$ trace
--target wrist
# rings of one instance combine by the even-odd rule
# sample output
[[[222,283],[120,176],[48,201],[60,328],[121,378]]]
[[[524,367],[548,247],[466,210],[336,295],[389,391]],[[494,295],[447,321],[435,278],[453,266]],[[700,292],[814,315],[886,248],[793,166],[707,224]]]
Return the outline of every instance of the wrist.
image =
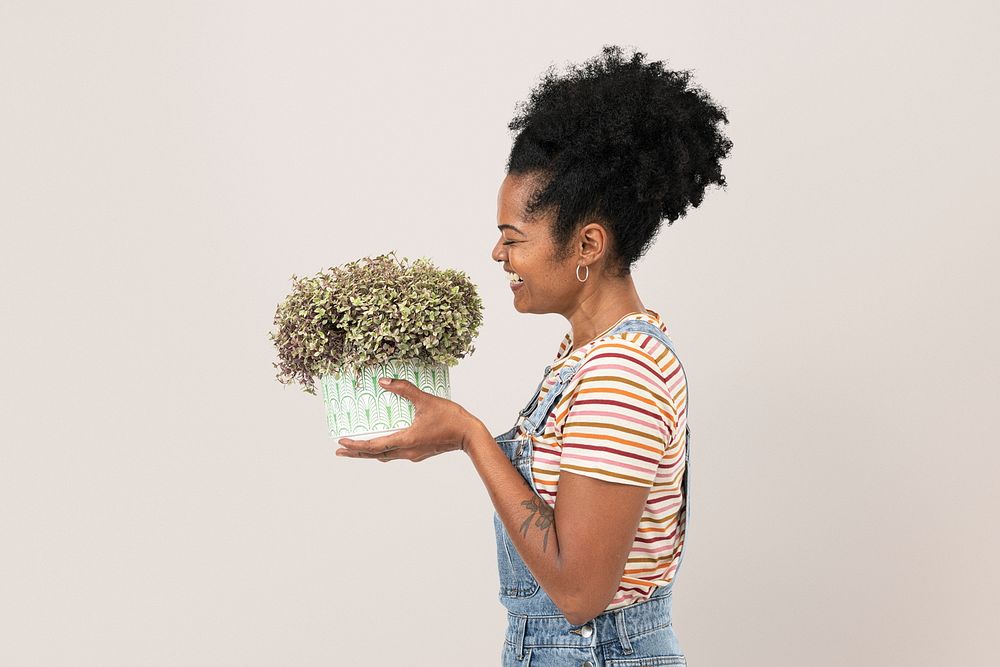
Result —
[[[481,439],[484,435],[492,439],[492,436],[483,422],[471,414],[469,421],[466,427],[463,431],[463,437],[460,449],[468,455],[471,455],[471,450],[477,440]]]

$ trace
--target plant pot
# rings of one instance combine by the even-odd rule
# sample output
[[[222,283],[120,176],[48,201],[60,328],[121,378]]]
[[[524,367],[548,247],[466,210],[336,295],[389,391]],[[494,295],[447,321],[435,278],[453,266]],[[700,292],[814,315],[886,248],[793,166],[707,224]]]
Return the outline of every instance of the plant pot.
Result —
[[[338,373],[321,375],[320,380],[330,436],[336,438],[347,436],[362,440],[383,436],[410,426],[414,417],[414,407],[411,401],[381,387],[378,383],[380,376],[407,380],[423,391],[451,400],[449,368],[446,364],[430,364],[410,359],[405,360],[391,360],[384,364],[371,365]]]

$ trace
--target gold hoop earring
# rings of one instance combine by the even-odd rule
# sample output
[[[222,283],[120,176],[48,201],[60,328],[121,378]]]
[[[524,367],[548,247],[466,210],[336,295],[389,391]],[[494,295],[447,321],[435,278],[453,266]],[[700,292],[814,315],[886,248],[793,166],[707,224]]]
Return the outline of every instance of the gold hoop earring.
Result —
[[[579,276],[579,270],[581,267],[581,265],[578,265],[576,269],[576,276],[579,282],[585,282],[589,277],[589,266],[586,266],[586,276],[582,280]]]

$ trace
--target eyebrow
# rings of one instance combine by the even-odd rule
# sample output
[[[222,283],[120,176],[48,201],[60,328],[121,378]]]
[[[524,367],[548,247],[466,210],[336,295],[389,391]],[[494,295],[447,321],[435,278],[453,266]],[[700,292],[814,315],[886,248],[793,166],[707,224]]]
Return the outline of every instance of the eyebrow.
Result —
[[[526,236],[526,234],[515,226],[508,224],[501,224],[497,227],[501,230],[506,229],[510,229],[522,235],[522,236]]]

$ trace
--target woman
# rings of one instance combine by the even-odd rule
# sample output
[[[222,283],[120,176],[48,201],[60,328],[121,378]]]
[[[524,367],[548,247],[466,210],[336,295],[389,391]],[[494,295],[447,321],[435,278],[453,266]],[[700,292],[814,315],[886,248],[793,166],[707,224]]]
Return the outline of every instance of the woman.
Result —
[[[686,376],[658,312],[643,305],[629,271],[654,238],[664,217],[671,223],[701,203],[708,184],[726,185],[719,165],[733,146],[718,127],[729,120],[704,92],[688,87],[689,73],[666,70],[661,62],[644,63],[645,53],[624,58],[619,47],[605,46],[601,54],[559,78],[548,72],[510,128],[517,132],[498,196],[499,237],[491,255],[510,276],[515,309],[523,313],[560,313],[572,326],[512,429],[494,437],[481,421],[456,403],[424,392],[402,379],[382,386],[414,402],[416,415],[412,427],[367,442],[342,438],[338,456],[417,461],[455,449],[468,454],[494,502],[501,601],[508,610],[508,627],[502,653],[503,665],[686,665],[671,619],[671,593],[682,557],[688,517],[687,480],[689,444]]]

